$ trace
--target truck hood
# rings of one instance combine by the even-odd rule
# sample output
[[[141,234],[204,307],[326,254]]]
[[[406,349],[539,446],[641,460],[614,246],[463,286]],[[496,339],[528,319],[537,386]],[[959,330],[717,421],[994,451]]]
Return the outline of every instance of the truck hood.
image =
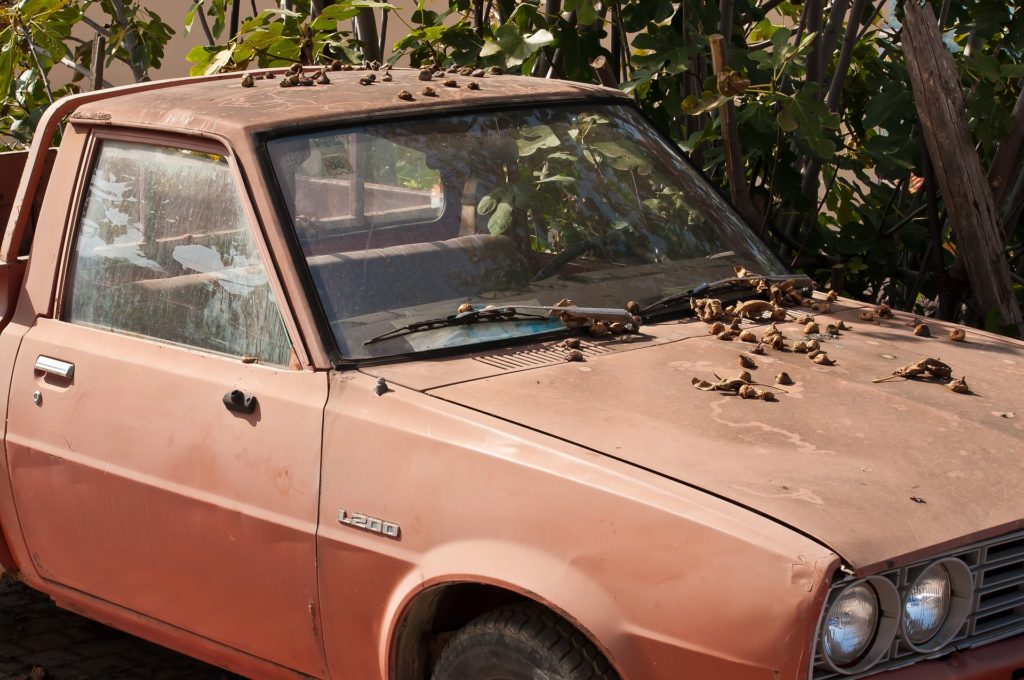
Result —
[[[969,330],[966,343],[953,343],[946,335],[952,326],[929,322],[933,338],[915,337],[906,315],[876,323],[859,319],[857,303],[839,303],[833,313],[815,317],[822,324],[841,319],[853,329],[821,342],[836,366],[819,366],[802,354],[768,350],[752,372],[755,381],[771,385],[778,372],[786,370],[795,382],[772,403],[694,389],[692,378],[735,377],[741,370],[737,357],[753,346],[709,337],[706,324],[693,320],[644,327],[645,336],[626,344],[616,340],[586,348],[584,363],[548,362],[532,367],[523,350],[444,361],[399,365],[375,373],[429,392],[433,395],[588,448],[723,497],[790,526],[836,551],[861,574],[1024,526],[1024,344]],[[939,383],[905,380],[877,383],[871,381],[925,357],[940,358],[968,381],[972,394],[956,394]],[[800,325],[791,322],[780,326],[790,342],[803,337]],[[531,350],[534,355],[553,354],[550,347]],[[448,383],[430,386],[427,375]]]

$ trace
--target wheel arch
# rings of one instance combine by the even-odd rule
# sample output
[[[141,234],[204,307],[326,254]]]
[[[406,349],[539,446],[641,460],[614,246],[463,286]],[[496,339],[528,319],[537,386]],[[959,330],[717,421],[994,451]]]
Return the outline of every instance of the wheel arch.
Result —
[[[582,622],[537,593],[510,584],[484,579],[468,579],[461,577],[447,580],[438,580],[409,595],[404,601],[389,635],[386,677],[390,680],[428,680],[430,667],[449,636],[477,617],[506,605],[521,603],[532,603],[543,607],[570,624],[597,647],[620,676],[621,672],[607,646]]]

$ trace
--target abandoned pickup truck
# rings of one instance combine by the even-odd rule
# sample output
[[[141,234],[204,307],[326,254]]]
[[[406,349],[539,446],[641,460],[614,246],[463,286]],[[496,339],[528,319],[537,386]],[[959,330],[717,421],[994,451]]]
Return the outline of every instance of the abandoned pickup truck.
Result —
[[[929,320],[930,335],[909,316],[815,291],[785,268],[678,152],[617,91],[571,83],[488,74],[370,68],[312,73],[267,71],[145,84],[67,98],[47,111],[30,152],[1,157],[6,223],[2,246],[3,318],[0,369],[8,379],[0,493],[4,567],[59,605],[251,677],[365,680],[704,680],[860,678],[1014,680],[1024,676],[1024,352],[1020,342]],[[61,126],[59,151],[46,147]]]

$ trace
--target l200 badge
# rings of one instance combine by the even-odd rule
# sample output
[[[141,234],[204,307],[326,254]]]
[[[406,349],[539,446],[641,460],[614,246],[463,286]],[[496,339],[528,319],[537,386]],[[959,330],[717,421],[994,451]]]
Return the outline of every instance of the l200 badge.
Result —
[[[345,509],[340,509],[338,515],[338,523],[385,536],[389,538],[398,539],[400,536],[400,525],[392,522],[356,513],[349,515]]]

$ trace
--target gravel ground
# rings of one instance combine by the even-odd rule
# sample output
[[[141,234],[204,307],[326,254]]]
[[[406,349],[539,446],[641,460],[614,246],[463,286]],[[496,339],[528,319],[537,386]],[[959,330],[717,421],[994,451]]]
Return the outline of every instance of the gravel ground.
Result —
[[[238,676],[58,608],[46,597],[5,576],[0,582],[0,680],[241,680]]]

